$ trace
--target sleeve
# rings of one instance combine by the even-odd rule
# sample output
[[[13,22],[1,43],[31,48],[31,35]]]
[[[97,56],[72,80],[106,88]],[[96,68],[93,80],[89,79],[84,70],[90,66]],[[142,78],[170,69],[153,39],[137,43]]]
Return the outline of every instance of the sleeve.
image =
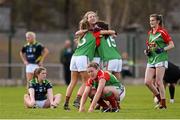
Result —
[[[109,76],[108,72],[106,72],[100,71],[98,74],[98,80],[103,79],[105,79],[107,82],[110,78],[110,74]]]
[[[26,51],[26,47],[24,45],[21,50],[22,53],[25,53]]]
[[[47,90],[48,89],[52,88],[52,83],[50,82],[48,82],[46,86]]]
[[[37,47],[39,51],[43,51],[44,47],[45,48],[43,44],[39,43]]]
[[[86,86],[90,86],[91,87],[93,83],[93,80],[92,79],[88,79],[86,83]]]
[[[33,82],[29,82],[29,88],[35,88],[35,84]]]
[[[161,29],[163,30],[160,30],[160,32],[165,43],[168,44],[171,40],[172,42],[172,38],[171,37],[165,29]]]

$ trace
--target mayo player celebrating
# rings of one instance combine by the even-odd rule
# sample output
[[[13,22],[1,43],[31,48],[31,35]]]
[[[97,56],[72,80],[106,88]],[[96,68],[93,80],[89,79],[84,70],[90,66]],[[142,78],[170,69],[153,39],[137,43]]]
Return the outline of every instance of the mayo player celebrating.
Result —
[[[168,66],[168,56],[167,51],[173,48],[174,46],[174,44],[170,36],[167,32],[163,27],[162,15],[155,14],[151,14],[153,15],[150,15],[150,23],[151,29],[148,34],[147,46],[147,50],[144,51],[145,55],[147,55],[148,59],[148,61],[145,74],[145,83],[146,85],[154,95],[158,98],[159,102],[159,104],[158,108],[161,109],[165,109],[167,108],[165,98],[165,89],[163,83],[163,78],[165,71],[165,70]],[[158,91],[153,83],[153,78],[155,75],[155,83],[157,86],[159,90],[159,93]]]

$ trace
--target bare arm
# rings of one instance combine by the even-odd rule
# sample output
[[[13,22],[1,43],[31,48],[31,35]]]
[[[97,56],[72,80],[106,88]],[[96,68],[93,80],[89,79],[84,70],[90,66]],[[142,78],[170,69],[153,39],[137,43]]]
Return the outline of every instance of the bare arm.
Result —
[[[115,35],[116,32],[113,30],[100,30],[100,34],[103,35]]]
[[[83,30],[78,30],[75,34],[75,36],[80,36],[84,34],[84,33],[88,31],[87,29],[81,29]]]
[[[99,82],[98,86],[97,91],[94,97],[89,109],[88,112],[93,112],[93,111],[95,107],[95,106],[100,98],[104,87],[106,82],[106,80],[104,79],[100,79]]]
[[[31,103],[32,106],[36,105],[35,104],[35,92],[33,88],[29,88],[28,90],[30,95]]]
[[[21,59],[26,66],[28,63],[27,59],[26,58],[24,52],[23,54],[21,50],[20,53],[20,55]]]
[[[84,106],[86,101],[88,97],[88,95],[90,91],[91,88],[88,86],[87,85],[81,99],[80,104],[79,112],[84,112],[85,110],[85,106]]]
[[[170,41],[168,45],[165,47],[164,48],[165,51],[167,51],[173,48],[174,48],[174,44],[173,41]]]
[[[52,88],[49,88],[47,91],[47,95],[51,105],[54,105],[53,100],[53,92]]]
[[[45,47],[42,53],[42,57],[39,63],[40,66],[43,64],[44,60],[47,56],[49,54],[49,50]]]

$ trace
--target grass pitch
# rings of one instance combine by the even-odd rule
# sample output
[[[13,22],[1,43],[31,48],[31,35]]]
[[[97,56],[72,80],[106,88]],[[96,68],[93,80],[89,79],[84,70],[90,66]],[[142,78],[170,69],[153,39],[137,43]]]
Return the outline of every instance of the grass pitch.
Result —
[[[55,86],[54,89],[54,93],[61,93],[63,96],[61,103],[57,109],[26,109],[23,104],[23,96],[26,91],[25,87],[0,87],[0,119],[10,119],[14,118],[21,119],[28,119],[26,118],[37,119],[39,118],[44,119],[52,119],[54,118],[65,119],[116,119],[163,119],[161,118],[169,119],[180,118],[180,86],[176,87],[175,99],[175,103],[170,105],[169,100],[169,93],[167,89],[166,91],[167,99],[167,103],[168,109],[166,110],[162,110],[154,109],[154,105],[151,93],[149,91],[146,87],[142,85],[140,86],[133,86],[130,85],[126,86],[126,96],[124,100],[121,105],[122,108],[119,113],[101,113],[100,111],[96,111],[93,113],[89,113],[87,112],[83,113],[79,113],[76,108],[74,108],[70,103],[71,111],[67,111],[63,110],[63,105],[65,97],[66,86]],[[75,98],[77,87],[76,88],[71,99],[71,104]],[[89,104],[87,101],[86,106],[86,111],[87,111]]]

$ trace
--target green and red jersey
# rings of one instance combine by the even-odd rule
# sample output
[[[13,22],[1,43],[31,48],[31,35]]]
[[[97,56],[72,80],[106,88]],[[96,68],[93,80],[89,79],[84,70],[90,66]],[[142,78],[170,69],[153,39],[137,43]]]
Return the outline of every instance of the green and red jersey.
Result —
[[[158,27],[157,31],[153,34],[151,29],[148,33],[148,40],[146,42],[147,47],[149,48],[152,54],[150,55],[152,56],[148,56],[148,63],[151,64],[155,64],[163,61],[167,61],[168,60],[168,56],[167,51],[161,52],[163,53],[158,54],[154,51],[156,51],[156,49],[161,48],[163,48],[167,46],[170,41],[172,41],[171,37],[170,36],[166,30],[164,28]]]
[[[118,79],[111,73],[107,71],[105,71],[99,70],[97,74],[97,75],[96,79],[88,79],[87,83],[86,81],[86,86],[90,86],[91,88],[91,86],[97,88],[98,86],[99,81],[103,79],[107,80],[106,81],[105,86],[117,86],[121,88],[122,86],[122,85]]]
[[[105,39],[105,37],[101,35],[100,36],[100,32],[95,32],[97,33],[94,33],[96,38],[96,42],[97,50],[99,55],[103,61],[107,61],[115,59],[121,59],[121,56],[116,44],[115,39],[114,39],[110,36]]]
[[[93,34],[92,32],[87,32],[79,41],[76,49],[73,55],[74,56],[83,56],[81,55],[85,56],[83,55],[87,56],[91,61],[93,58],[95,53],[96,43],[96,39]]]

